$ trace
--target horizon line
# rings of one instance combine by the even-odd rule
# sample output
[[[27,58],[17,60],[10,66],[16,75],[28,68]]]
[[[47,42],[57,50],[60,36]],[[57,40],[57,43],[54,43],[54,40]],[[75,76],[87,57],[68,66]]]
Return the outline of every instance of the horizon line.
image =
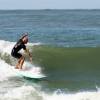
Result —
[[[18,8],[14,9],[0,9],[1,10],[100,10],[100,8],[65,8],[67,9],[59,8],[49,8],[45,9],[47,8],[41,9],[28,9],[24,8],[20,9],[21,8]]]

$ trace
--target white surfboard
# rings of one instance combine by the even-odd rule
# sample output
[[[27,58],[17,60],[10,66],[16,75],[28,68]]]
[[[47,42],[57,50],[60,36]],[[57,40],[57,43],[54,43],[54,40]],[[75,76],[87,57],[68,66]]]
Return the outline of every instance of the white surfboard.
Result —
[[[16,69],[18,75],[23,76],[28,78],[39,79],[46,77],[46,76],[41,73],[40,71],[35,68],[31,68],[31,69],[26,70],[28,69],[24,70],[22,70]]]
[[[33,73],[26,72],[22,71],[21,72],[20,70],[19,75],[21,75],[25,77],[37,79],[44,78],[45,76],[41,74]]]

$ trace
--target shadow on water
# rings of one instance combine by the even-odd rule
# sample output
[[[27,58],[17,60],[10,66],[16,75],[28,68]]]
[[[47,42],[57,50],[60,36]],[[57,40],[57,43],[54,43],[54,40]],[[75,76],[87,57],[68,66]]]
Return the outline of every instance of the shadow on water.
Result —
[[[39,82],[46,81],[46,78],[35,78],[23,77],[24,79],[32,82],[38,83]]]

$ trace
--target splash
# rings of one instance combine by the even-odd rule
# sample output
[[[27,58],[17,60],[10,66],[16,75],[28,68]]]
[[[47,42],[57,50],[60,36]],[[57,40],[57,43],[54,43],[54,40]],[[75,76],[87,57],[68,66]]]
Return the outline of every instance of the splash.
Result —
[[[13,72],[11,69],[13,66],[11,66],[4,61],[2,60],[0,60],[0,81],[3,81],[8,79],[8,77],[15,76],[14,70]]]
[[[100,92],[83,92],[72,94],[58,94],[60,95],[53,93],[55,94],[44,93],[46,92],[40,91],[31,86],[21,86],[23,87],[15,88],[11,91],[8,91],[3,97],[2,95],[2,100],[7,100],[5,99],[10,100],[17,100],[15,99],[20,100],[100,100]]]
[[[30,86],[22,86],[20,87],[11,89],[13,90],[8,91],[4,94],[0,94],[0,100],[44,100],[41,98],[43,98],[40,92],[35,89],[34,87]]]
[[[44,100],[100,100],[100,91],[96,91],[98,92],[81,92],[73,94],[60,94],[58,95],[59,94],[54,94],[50,95],[44,94]]]
[[[11,64],[13,64],[14,62],[14,65],[15,65],[16,61],[15,58],[14,60],[12,56],[11,58],[11,51],[13,47],[15,44],[15,42],[11,42],[2,40],[0,40],[0,65],[1,63],[0,72],[0,81],[2,81],[6,79],[11,76],[15,76],[16,74],[15,75],[16,71],[14,69],[15,66],[11,66],[13,65],[11,65],[8,63],[7,63],[10,59]],[[28,63],[30,62],[26,62],[25,61],[24,66],[28,67],[26,66],[35,67],[36,67],[35,70],[36,72],[36,69],[39,73],[41,70],[41,68],[39,67],[37,67],[35,65]],[[26,45],[31,46],[40,45],[40,43],[29,43]]]

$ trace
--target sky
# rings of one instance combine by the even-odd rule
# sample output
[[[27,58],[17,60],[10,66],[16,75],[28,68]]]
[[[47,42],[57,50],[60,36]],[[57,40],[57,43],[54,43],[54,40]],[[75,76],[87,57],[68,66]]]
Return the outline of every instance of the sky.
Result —
[[[100,9],[100,0],[0,0],[0,9]]]

